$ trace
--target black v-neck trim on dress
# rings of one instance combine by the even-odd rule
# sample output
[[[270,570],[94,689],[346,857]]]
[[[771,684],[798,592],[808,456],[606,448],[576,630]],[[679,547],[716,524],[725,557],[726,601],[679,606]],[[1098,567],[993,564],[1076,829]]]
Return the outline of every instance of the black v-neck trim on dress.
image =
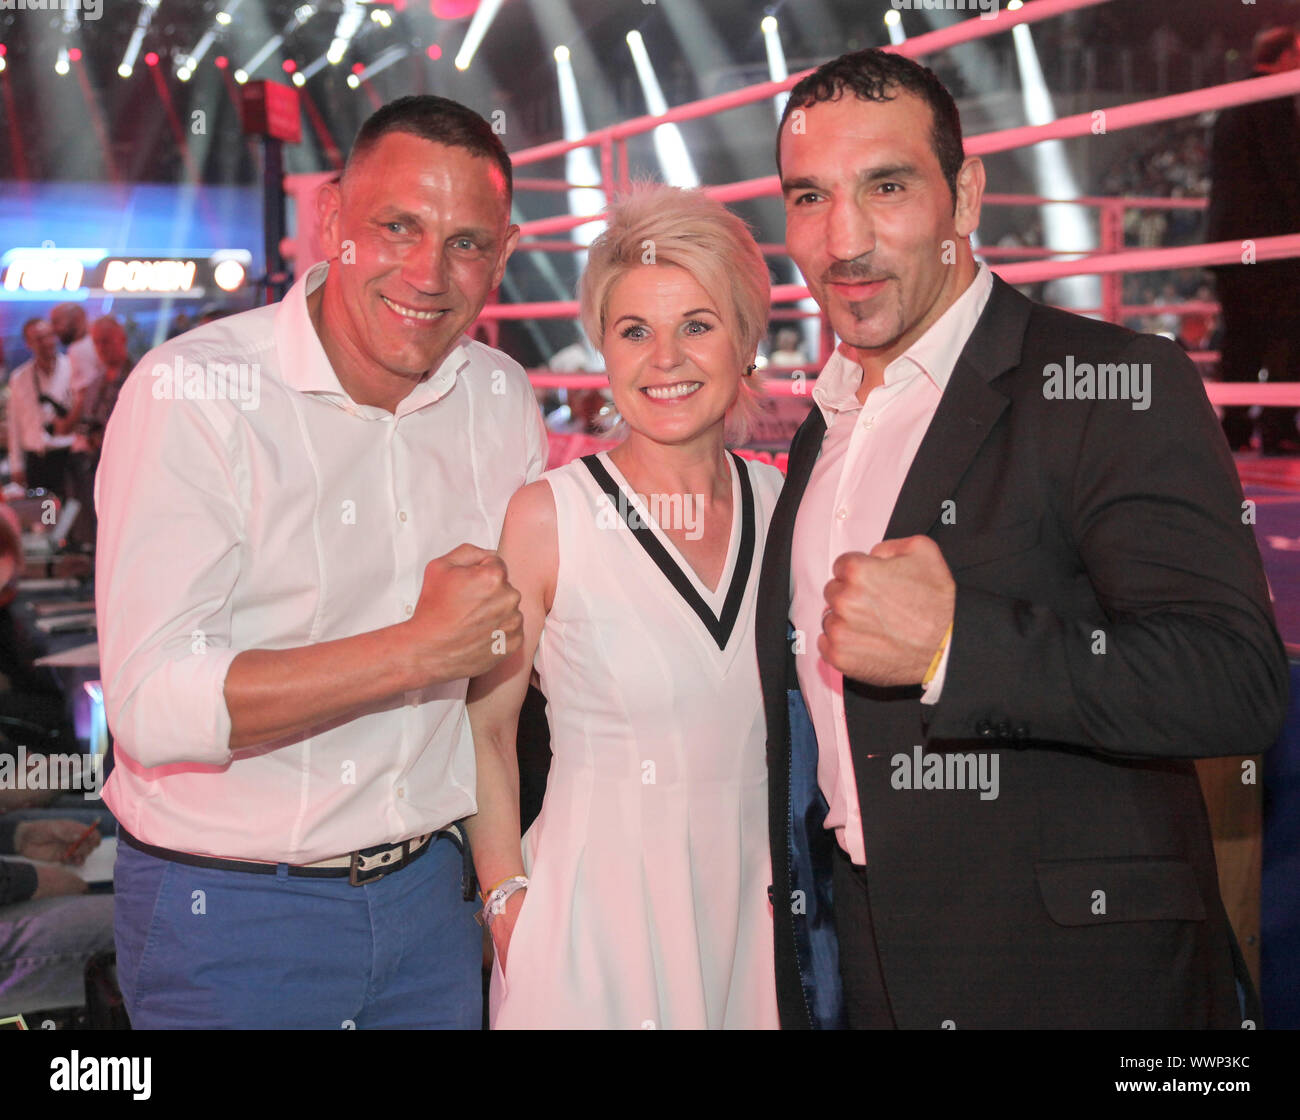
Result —
[[[731,452],[736,464],[742,502],[740,543],[732,576],[720,617],[715,615],[650,527],[638,516],[636,526],[629,519],[629,513],[634,512],[634,504],[593,453],[581,459],[600,488],[619,511],[620,517],[643,549],[705,626],[721,651],[725,650],[741,608],[752,565],[755,542],[755,516],[753,492],[746,465],[741,457]]]

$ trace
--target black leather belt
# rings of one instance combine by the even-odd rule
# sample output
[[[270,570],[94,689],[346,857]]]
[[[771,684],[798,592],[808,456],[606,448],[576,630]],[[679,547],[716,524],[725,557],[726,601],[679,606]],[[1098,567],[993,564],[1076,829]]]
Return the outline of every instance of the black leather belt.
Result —
[[[407,866],[426,852],[436,838],[447,837],[464,853],[465,848],[463,836],[458,825],[454,824],[438,831],[392,844],[382,844],[348,853],[346,866],[307,866],[289,865],[287,872],[290,876],[310,878],[348,878],[351,885],[358,886],[374,882]],[[165,860],[190,866],[263,875],[276,875],[279,863],[225,859],[174,850],[148,844],[135,837],[119,824],[118,835],[127,844],[146,854]]]

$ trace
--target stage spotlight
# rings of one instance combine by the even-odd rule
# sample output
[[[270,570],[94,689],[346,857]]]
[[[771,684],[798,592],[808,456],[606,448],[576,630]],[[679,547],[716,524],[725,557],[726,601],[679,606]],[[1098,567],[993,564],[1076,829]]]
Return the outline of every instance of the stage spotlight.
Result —
[[[230,0],[228,8],[217,14],[215,24],[208,28],[189,55],[186,67],[193,73],[215,41],[221,27],[228,25],[231,21],[242,0]]]
[[[122,61],[118,69],[119,75],[125,78],[131,75],[136,58],[161,0],[142,0],[139,13]]]
[[[7,64],[4,56],[7,54],[7,48],[4,44],[0,44],[0,72],[4,71]]]
[[[185,82],[189,81],[192,76],[192,71],[185,67],[181,67],[177,72],[177,76],[178,80]]]
[[[219,55],[214,60],[214,65],[219,69],[225,70],[224,69],[228,68],[229,62],[228,58],[223,55]]]
[[[60,48],[55,65],[56,74],[63,76],[68,74],[70,70],[68,58],[68,52],[66,48]]]
[[[286,73],[291,74],[295,72],[297,68],[296,63],[293,59],[285,59],[282,63],[282,70]]]
[[[657,126],[652,133],[652,139],[665,181],[674,186],[685,187],[698,187],[700,181],[679,129],[674,123]],[[668,107],[647,52],[642,37],[637,30],[627,32],[626,39],[633,57],[635,67],[649,111],[652,115],[661,116],[667,113]]]
[[[359,75],[365,70],[365,64],[358,62],[352,65],[351,70],[352,74]]]
[[[358,75],[354,73],[350,73],[347,77],[346,81],[349,88],[356,90],[360,85],[360,79]]]
[[[343,7],[338,19],[330,45],[326,53],[326,59],[331,64],[338,64],[345,56],[352,40],[365,18],[364,10],[358,0],[345,0]],[[372,15],[378,15],[377,9]]]
[[[374,9],[371,13],[371,17],[372,21],[377,23],[381,26],[386,28],[391,26],[393,21],[391,16],[385,9]]]
[[[455,67],[463,71],[468,69],[475,54],[504,0],[483,0],[471,19],[464,41],[455,58]]]
[[[234,74],[234,78],[237,83],[242,85],[248,81],[249,75],[244,69],[237,69]]]
[[[1011,30],[1019,70],[1022,101],[1027,122],[1031,125],[1044,125],[1057,119],[1053,98],[1041,67],[1029,24],[1019,24]],[[1061,199],[1078,198],[1082,192],[1062,141],[1057,139],[1033,145],[1027,152],[1031,159],[1037,194],[1043,197]],[[1047,203],[1040,207],[1045,245],[1068,251],[1095,249],[1097,242],[1087,210],[1080,205]],[[1067,307],[1097,307],[1101,297],[1100,279],[1094,276],[1080,275],[1058,279],[1051,286],[1050,302]]]
[[[883,16],[891,44],[896,46],[902,44],[907,38],[902,28],[900,11],[890,8]]]
[[[1023,0],[1008,0],[1006,7],[1008,11],[1012,11],[1020,9],[1023,5]]]
[[[760,26],[764,36],[770,79],[774,81],[782,81],[788,77],[789,73],[783,48],[778,31],[778,22],[773,16],[767,16],[761,21]],[[789,95],[788,91],[783,91],[774,97],[774,105],[777,122],[780,122]]]
[[[79,62],[82,58],[82,52],[80,48],[76,47],[73,47],[68,50],[68,57],[71,62]]]
[[[295,86],[300,87],[305,86],[307,80],[302,72],[298,71],[292,74],[292,81]]]
[[[568,47],[561,44],[554,49],[557,72],[564,140],[581,139],[588,131]],[[566,176],[568,182],[593,186],[601,182],[595,155],[591,147],[581,147],[565,154]],[[570,188],[567,193],[570,213],[583,216],[599,214],[606,208],[606,197],[601,189]],[[586,247],[604,227],[604,222],[592,221],[577,227],[572,231],[573,240]],[[584,262],[580,253],[576,263],[580,270]]]
[[[437,44],[432,44],[427,48],[426,53],[429,59],[435,61],[439,60],[442,56],[442,48]]]

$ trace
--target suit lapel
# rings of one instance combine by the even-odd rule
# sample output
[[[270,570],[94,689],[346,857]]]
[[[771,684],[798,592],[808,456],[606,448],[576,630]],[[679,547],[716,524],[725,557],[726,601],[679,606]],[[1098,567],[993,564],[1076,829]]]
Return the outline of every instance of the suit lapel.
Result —
[[[888,540],[927,533],[941,515],[944,501],[952,498],[961,479],[1010,399],[989,383],[1019,363],[1024,333],[1032,303],[995,276],[988,302],[958,360],[935,413],[905,479],[884,536]]]
[[[790,600],[789,594],[792,540],[799,505],[820,451],[825,422],[820,409],[814,406],[792,440],[785,482],[770,523],[764,553],[758,596],[756,622],[756,640],[764,688],[768,695],[780,692],[783,698],[786,685],[786,656],[790,649],[786,641]]]

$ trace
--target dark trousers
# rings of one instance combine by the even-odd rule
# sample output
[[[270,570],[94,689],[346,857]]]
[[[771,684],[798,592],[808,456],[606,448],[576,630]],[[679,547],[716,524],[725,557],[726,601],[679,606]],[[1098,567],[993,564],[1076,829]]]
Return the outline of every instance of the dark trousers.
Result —
[[[881,971],[871,913],[866,869],[853,864],[838,844],[834,844],[833,886],[836,929],[839,948],[839,963],[845,1008],[850,1029],[892,1029],[896,1026]]]
[[[1300,382],[1300,292],[1297,288],[1300,274],[1289,262],[1268,262],[1224,267],[1215,270],[1217,293],[1222,310],[1221,379],[1226,382],[1256,382],[1261,368],[1267,369],[1269,382]],[[1260,419],[1261,446],[1266,449],[1276,447],[1281,439],[1296,439],[1295,408],[1262,408]],[[1225,407],[1222,428],[1234,450],[1248,445],[1253,427],[1247,406]]]

